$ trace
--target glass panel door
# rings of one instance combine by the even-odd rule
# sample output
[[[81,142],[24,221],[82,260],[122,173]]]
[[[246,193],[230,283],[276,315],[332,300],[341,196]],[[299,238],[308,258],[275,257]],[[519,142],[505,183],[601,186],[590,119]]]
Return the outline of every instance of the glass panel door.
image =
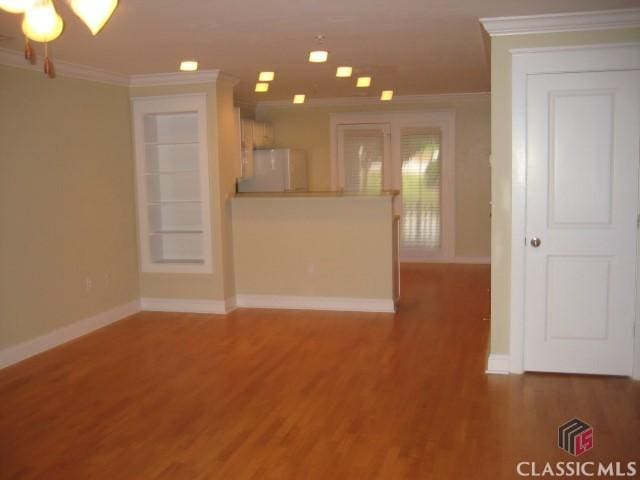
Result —
[[[338,162],[340,170],[341,184],[345,191],[373,194],[379,193],[386,188],[386,180],[390,157],[390,146],[389,141],[390,129],[388,124],[359,124],[355,125],[338,125]]]
[[[441,133],[440,129],[426,127],[410,127],[402,129],[400,133],[402,214],[401,229],[401,248],[416,251],[437,253],[441,247]]]

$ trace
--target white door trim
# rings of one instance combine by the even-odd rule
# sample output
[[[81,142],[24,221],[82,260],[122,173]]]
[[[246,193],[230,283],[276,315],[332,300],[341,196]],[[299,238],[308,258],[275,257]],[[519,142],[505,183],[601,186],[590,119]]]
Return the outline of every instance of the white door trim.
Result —
[[[592,45],[552,48],[528,49],[515,49],[510,51],[512,58],[512,165],[511,274],[510,339],[510,357],[509,368],[511,373],[523,373],[524,337],[524,298],[526,210],[526,104],[527,76],[537,74],[640,69],[640,43],[619,44]],[[636,343],[633,374],[634,378],[640,378],[640,337],[636,334]]]

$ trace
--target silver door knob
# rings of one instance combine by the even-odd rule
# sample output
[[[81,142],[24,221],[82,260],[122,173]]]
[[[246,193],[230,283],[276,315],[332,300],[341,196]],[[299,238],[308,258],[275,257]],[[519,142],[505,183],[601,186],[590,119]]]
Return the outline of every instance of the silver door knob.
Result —
[[[530,242],[531,246],[536,248],[540,246],[541,244],[541,240],[537,237],[533,237]]]

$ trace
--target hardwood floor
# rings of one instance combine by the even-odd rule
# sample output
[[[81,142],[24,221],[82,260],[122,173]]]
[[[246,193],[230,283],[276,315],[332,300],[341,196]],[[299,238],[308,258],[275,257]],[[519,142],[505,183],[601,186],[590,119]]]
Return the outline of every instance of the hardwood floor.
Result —
[[[143,312],[66,345],[0,371],[0,479],[375,479],[516,479],[517,462],[596,461],[640,461],[640,383],[621,378],[557,375],[489,376],[484,374],[489,327],[489,266],[408,265],[402,270],[402,307],[398,315],[266,310],[238,310],[227,316]],[[577,459],[556,448],[557,426],[576,416],[594,426],[595,448]]]

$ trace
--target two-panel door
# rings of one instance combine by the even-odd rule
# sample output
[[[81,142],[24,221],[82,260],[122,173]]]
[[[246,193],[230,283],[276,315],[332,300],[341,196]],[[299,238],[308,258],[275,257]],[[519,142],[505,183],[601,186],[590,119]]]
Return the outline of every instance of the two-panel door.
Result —
[[[524,370],[623,375],[630,375],[633,363],[633,327],[635,319],[640,97],[640,71],[617,71],[528,75],[527,83],[527,140],[525,294],[525,319]]]

